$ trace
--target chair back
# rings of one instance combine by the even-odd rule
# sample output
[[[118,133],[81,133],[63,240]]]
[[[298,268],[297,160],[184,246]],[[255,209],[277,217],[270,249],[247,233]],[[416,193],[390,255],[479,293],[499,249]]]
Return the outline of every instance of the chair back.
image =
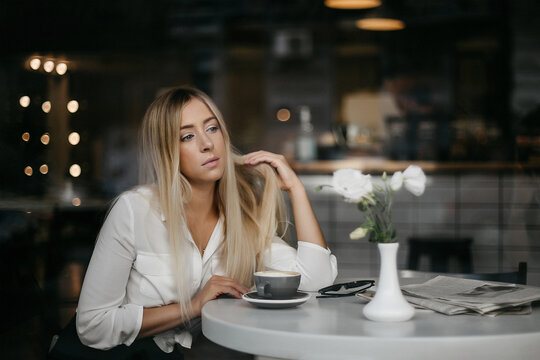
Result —
[[[518,270],[512,272],[490,273],[446,273],[428,272],[412,270],[400,270],[398,275],[402,278],[414,278],[425,279],[427,280],[439,275],[450,276],[469,279],[481,280],[512,283],[526,285],[527,281],[527,262],[520,262],[518,265]]]
[[[460,238],[448,238],[437,236],[430,236],[428,237],[412,237],[408,239],[409,250],[407,259],[408,269],[417,270],[421,270],[421,259],[425,258],[430,261],[429,271],[443,273],[454,272],[471,273],[473,266],[472,251],[471,247],[474,240],[470,237]],[[455,269],[450,268],[451,260],[454,260],[459,266]]]
[[[512,272],[490,273],[464,274],[463,273],[463,278],[492,281],[501,282],[505,282],[525,285],[527,281],[527,262],[520,262],[518,265],[518,270]]]

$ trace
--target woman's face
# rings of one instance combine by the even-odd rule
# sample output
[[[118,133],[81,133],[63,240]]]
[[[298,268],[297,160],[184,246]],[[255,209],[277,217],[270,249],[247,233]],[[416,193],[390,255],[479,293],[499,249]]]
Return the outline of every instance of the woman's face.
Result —
[[[180,169],[182,173],[188,180],[192,186],[214,183],[222,177],[224,172],[227,155],[223,135],[218,121],[214,115],[205,104],[197,98],[192,98],[184,107],[182,113],[180,136]]]

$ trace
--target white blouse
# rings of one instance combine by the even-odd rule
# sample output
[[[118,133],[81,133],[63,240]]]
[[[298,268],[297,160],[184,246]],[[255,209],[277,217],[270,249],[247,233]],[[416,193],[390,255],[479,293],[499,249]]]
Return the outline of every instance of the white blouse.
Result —
[[[170,268],[170,252],[164,218],[159,209],[152,205],[152,191],[147,187],[141,187],[122,194],[110,211],[98,237],[85,277],[78,305],[76,323],[77,331],[83,344],[100,349],[108,349],[120,344],[131,345],[136,338],[142,325],[143,308],[160,306],[177,302],[174,280]],[[271,248],[266,252],[264,259],[267,269],[297,271],[301,273],[300,289],[310,291],[332,284],[337,275],[337,264],[335,256],[329,250],[308,242],[298,242],[298,251],[278,237],[274,237]],[[202,257],[190,234],[189,240],[192,245],[192,296],[196,295],[213,275],[224,275],[225,271],[219,255],[224,236],[223,229],[223,218],[219,218]],[[182,326],[157,335],[153,338],[160,348],[166,352],[172,351],[175,342],[189,348],[192,340],[191,333]]]

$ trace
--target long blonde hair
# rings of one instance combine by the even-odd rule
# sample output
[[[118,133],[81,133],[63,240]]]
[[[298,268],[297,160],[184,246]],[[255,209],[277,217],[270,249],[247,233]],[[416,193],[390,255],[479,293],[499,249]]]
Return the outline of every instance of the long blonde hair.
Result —
[[[225,219],[223,261],[226,265],[226,275],[248,287],[252,285],[252,272],[264,269],[263,253],[270,247],[273,235],[281,236],[285,235],[287,220],[283,197],[275,171],[269,165],[263,164],[257,166],[243,165],[238,154],[230,143],[230,138],[223,117],[214,102],[204,93],[191,87],[176,87],[159,96],[149,107],[144,117],[141,132],[141,179],[143,184],[151,184],[154,188],[161,211],[165,217],[172,257],[172,263],[181,310],[184,315],[189,315],[191,311],[192,262],[190,244],[188,240],[185,205],[192,197],[191,186],[180,170],[181,161],[179,148],[180,130],[183,108],[193,98],[201,100],[216,117],[222,132],[227,153],[226,166],[222,177],[216,184],[216,198],[219,210]]]

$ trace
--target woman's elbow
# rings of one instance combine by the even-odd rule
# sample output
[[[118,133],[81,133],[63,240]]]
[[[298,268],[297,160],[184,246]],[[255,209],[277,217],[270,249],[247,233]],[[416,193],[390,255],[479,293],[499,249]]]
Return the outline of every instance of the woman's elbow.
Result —
[[[93,321],[87,321],[87,319],[82,319],[77,313],[76,322],[76,332],[79,339],[83,345],[93,348],[101,350],[107,350],[115,346],[103,340],[109,339],[111,337],[103,332],[103,327]]]
[[[335,273],[330,271],[322,275],[316,277],[312,277],[304,276],[301,281],[299,289],[305,291],[317,291],[321,288],[331,285],[334,281],[337,274],[333,274]]]

